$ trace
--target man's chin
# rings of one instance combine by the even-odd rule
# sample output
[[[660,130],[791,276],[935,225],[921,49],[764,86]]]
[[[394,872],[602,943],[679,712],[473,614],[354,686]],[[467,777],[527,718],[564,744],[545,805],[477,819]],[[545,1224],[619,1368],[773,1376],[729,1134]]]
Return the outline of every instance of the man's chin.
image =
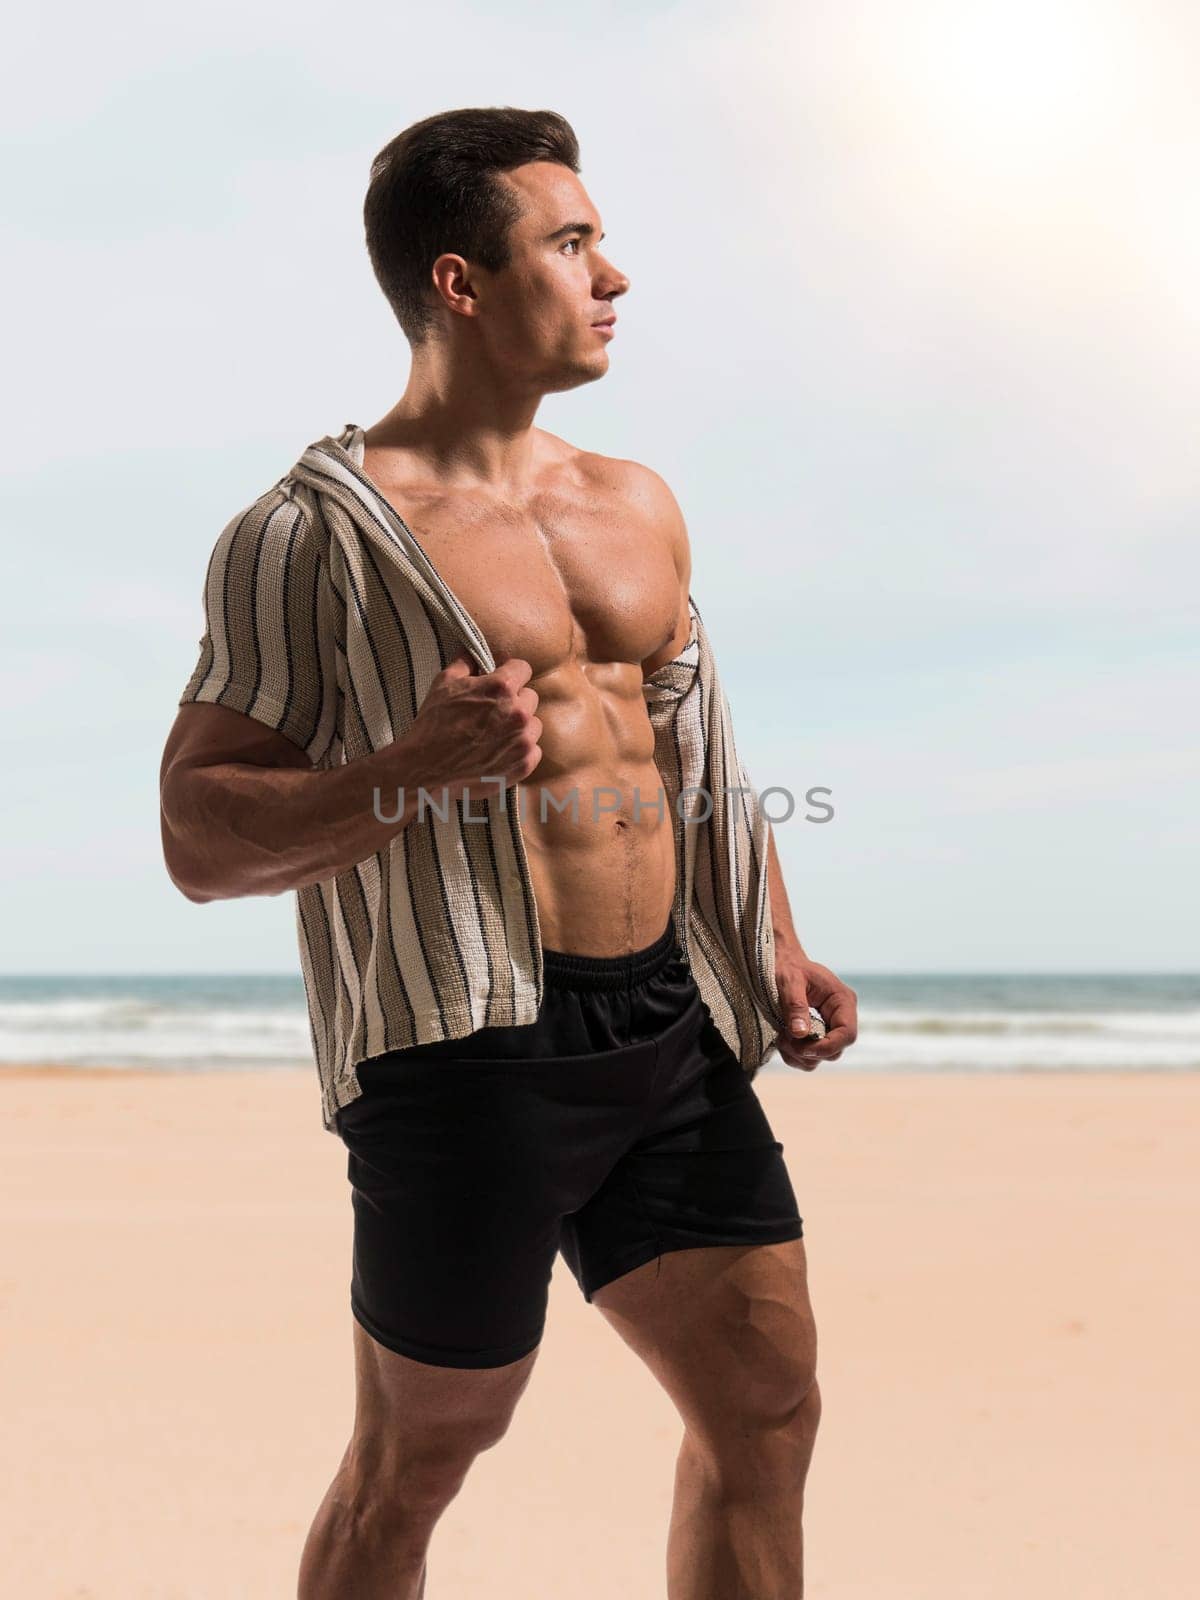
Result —
[[[555,380],[548,384],[545,392],[562,392],[578,387],[603,377],[608,372],[609,362],[607,351],[602,349],[597,354],[564,371],[560,371]]]

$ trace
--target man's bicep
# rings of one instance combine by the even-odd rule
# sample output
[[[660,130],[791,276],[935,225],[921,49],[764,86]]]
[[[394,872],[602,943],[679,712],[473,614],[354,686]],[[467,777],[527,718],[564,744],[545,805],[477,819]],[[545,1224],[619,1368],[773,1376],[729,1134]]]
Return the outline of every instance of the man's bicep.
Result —
[[[660,476],[649,469],[643,469],[645,476],[642,488],[649,501],[654,522],[669,548],[676,575],[676,600],[675,627],[670,639],[642,663],[643,680],[648,679],[662,666],[676,659],[687,647],[693,636],[692,610],[690,601],[691,559],[690,541],[683,513],[672,491]]]
[[[230,521],[217,541],[208,564],[203,593],[205,632],[199,643],[199,659],[177,704],[206,703],[235,712],[281,734],[317,765],[333,741],[337,719],[337,597],[304,510],[277,486]]]

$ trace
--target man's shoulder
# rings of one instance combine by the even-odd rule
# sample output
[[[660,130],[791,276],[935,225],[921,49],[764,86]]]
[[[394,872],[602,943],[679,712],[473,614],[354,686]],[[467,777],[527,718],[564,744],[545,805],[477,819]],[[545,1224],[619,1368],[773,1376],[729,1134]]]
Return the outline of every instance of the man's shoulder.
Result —
[[[683,516],[677,500],[663,476],[650,466],[632,459],[610,456],[574,445],[553,435],[546,435],[559,454],[561,465],[571,473],[585,490],[599,497],[610,496],[643,514],[651,521],[682,531]]]
[[[223,552],[226,559],[249,552],[256,554],[259,565],[268,562],[280,567],[319,564],[328,554],[328,534],[320,519],[314,517],[309,495],[290,476],[286,475],[270,486],[255,494],[230,515],[216,536],[212,559]]]

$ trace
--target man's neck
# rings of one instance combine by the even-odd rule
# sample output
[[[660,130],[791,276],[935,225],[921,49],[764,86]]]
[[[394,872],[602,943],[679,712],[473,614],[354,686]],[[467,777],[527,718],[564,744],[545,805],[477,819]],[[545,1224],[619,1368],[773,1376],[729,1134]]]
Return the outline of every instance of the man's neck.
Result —
[[[395,454],[398,466],[406,461],[448,488],[488,488],[499,495],[519,497],[531,486],[543,458],[544,437],[534,422],[541,396],[515,392],[511,384],[473,384],[457,381],[443,370],[414,369],[404,395],[385,416],[363,433],[367,450]]]

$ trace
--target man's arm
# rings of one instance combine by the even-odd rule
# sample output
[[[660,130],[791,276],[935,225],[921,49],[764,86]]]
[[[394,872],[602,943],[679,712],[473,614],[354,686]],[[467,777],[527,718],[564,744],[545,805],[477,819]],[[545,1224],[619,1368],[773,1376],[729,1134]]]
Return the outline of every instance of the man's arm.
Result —
[[[659,651],[642,663],[644,680],[650,678],[656,670],[675,658],[687,645],[691,626],[690,604],[691,554],[685,519],[673,493],[663,479],[649,468],[641,468],[643,493],[653,507],[656,521],[669,542],[679,581],[679,611],[674,636]],[[768,820],[768,871],[774,935],[777,955],[807,959],[793,924],[772,827]]]
[[[775,1043],[784,1061],[809,1070],[823,1060],[836,1059],[857,1037],[857,996],[834,973],[808,957],[795,930],[772,828],[768,820],[768,877],[775,944],[775,972],[782,1011],[789,1024],[788,1032],[777,1036]],[[691,550],[684,518],[670,488],[656,472],[631,463],[637,471],[630,481],[640,503],[648,507],[655,523],[669,540],[680,584],[678,617],[673,638],[642,664],[644,680],[672,660],[687,646],[691,628],[690,592],[691,574]],[[828,1028],[825,1038],[803,1046],[796,1041],[810,1032],[809,1003],[818,1009]]]
[[[773,928],[777,959],[807,959],[794,925],[776,845],[773,826],[768,820],[768,876]]]
[[[330,766],[324,761],[338,730],[340,697],[336,650],[345,612],[331,578],[321,542],[302,503],[277,484],[227,521],[209,557],[202,593],[205,632],[164,751],[160,773],[160,814],[164,859],[171,879],[186,897],[200,903],[219,898],[278,894],[334,875],[375,853],[409,818],[381,824],[374,814],[374,786],[379,785],[384,816],[394,808],[396,786],[413,781],[403,750],[389,747],[364,761]]]
[[[786,1063],[809,1071],[825,1060],[836,1060],[857,1038],[857,993],[828,968],[812,960],[805,951],[795,930],[772,826],[768,820],[768,878],[775,947],[775,978],[787,1030],[776,1037],[775,1044]],[[816,1007],[827,1027],[826,1037],[809,1043],[799,1043],[810,1031],[809,1005]]]
[[[635,486],[638,500],[646,506],[655,526],[666,541],[674,564],[678,587],[678,597],[675,628],[671,638],[641,664],[643,681],[648,680],[660,667],[673,660],[688,644],[691,626],[689,599],[692,567],[690,544],[685,519],[674,495],[664,480],[649,468],[639,467]]]
[[[163,757],[160,787],[164,855],[171,878],[187,897],[198,902],[256,894],[273,895],[334,876],[383,849],[398,831],[457,800],[492,801],[503,786],[524,781],[542,758],[536,693],[526,686],[532,670],[527,661],[512,657],[488,674],[475,673],[465,650],[437,674],[406,734],[380,750],[328,769],[313,768],[304,748],[257,719],[206,702],[182,705]]]
[[[186,898],[197,903],[253,895],[276,895],[336,875],[374,854],[415,818],[418,779],[413,754],[402,740],[359,760],[328,769],[313,768],[306,753],[286,736],[228,707],[196,702],[181,705],[165,747],[160,774],[160,811],[164,860],[171,880]],[[374,789],[379,787],[379,812],[387,817],[397,810],[396,789],[403,786],[403,809],[397,821],[380,822],[375,814]]]

